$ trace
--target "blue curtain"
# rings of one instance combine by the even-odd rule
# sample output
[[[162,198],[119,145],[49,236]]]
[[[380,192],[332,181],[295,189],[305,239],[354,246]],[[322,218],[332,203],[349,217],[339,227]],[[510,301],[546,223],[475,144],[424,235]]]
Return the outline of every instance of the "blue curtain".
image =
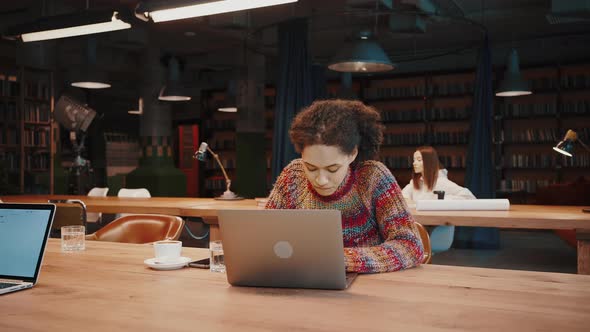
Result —
[[[495,198],[495,190],[494,167],[492,151],[493,95],[491,55],[488,38],[486,33],[479,55],[474,91],[473,106],[471,119],[469,144],[467,156],[466,173],[465,182],[467,186],[477,198]],[[469,227],[457,227],[454,246],[461,248],[494,249],[499,248],[499,232],[497,228]]]
[[[279,76],[277,80],[277,88],[276,105],[274,121],[272,166],[273,184],[282,170],[289,162],[298,157],[289,139],[288,132],[292,120],[297,112],[312,103],[313,90],[310,59],[308,53],[308,24],[307,19],[295,19],[280,24],[278,28],[279,52]]]

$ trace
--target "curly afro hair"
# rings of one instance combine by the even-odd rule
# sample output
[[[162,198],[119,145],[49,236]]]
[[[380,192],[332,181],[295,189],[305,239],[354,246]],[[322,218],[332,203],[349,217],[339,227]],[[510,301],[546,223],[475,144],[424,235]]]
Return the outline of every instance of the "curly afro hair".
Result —
[[[302,110],[293,120],[289,133],[291,141],[294,145],[297,152],[301,153],[306,146],[319,144],[339,147],[343,153],[350,154],[358,147],[358,155],[355,162],[360,162],[377,158],[378,152],[383,139],[383,126],[380,121],[380,115],[377,110],[358,101],[336,99],[332,100],[315,101],[308,107]]]

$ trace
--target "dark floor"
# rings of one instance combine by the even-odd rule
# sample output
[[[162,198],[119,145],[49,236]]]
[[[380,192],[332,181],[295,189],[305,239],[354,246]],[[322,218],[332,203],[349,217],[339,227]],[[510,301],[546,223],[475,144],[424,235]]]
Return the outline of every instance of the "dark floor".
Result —
[[[541,271],[550,272],[577,273],[577,260],[576,249],[569,246],[551,231],[525,230],[501,230],[500,235],[501,245],[499,250],[487,250],[453,249],[433,256],[432,264],[466,266],[507,269]]]

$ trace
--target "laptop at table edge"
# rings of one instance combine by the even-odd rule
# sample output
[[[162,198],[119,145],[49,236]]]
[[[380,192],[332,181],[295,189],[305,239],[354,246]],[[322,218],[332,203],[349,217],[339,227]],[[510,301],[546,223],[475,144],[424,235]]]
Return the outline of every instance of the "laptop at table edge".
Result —
[[[0,203],[0,211],[6,209],[38,210],[47,210],[50,212],[45,221],[45,232],[42,238],[43,243],[42,244],[37,259],[35,270],[33,277],[29,277],[5,275],[0,275],[0,282],[7,283],[15,283],[15,286],[0,289],[0,295],[2,295],[14,292],[31,288],[37,284],[41,269],[46,248],[47,242],[55,214],[55,204],[47,203]]]

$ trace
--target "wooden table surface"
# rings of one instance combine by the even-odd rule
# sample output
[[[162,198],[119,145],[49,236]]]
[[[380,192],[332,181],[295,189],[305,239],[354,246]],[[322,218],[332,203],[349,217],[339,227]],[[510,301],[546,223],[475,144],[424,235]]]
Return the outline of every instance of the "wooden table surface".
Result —
[[[79,253],[61,253],[59,240],[50,239],[38,285],[31,289],[0,296],[0,331],[119,331],[283,331],[287,330],[324,331],[439,331],[447,330],[466,331],[587,331],[590,323],[590,276],[550,273],[429,265],[399,272],[359,276],[348,290],[338,291],[233,287],[227,284],[224,274],[212,273],[207,270],[188,268],[172,271],[156,271],[143,266],[143,260],[153,256],[152,246],[87,241],[87,249]],[[207,257],[206,249],[184,248],[183,255],[196,259]]]
[[[424,225],[441,225],[474,226],[509,228],[544,229],[575,229],[578,241],[578,273],[585,274],[590,274],[590,213],[584,213],[581,206],[511,205],[509,211],[417,211],[412,208],[412,213],[416,221]],[[85,202],[89,212],[117,213],[154,213],[176,215],[186,217],[202,217],[206,223],[210,224],[210,239],[221,239],[217,221],[217,212],[222,209],[260,209],[254,200],[222,201],[209,198],[165,197],[139,198],[99,197],[61,195],[22,195],[20,196],[2,196],[1,199],[6,202],[45,202],[49,199],[79,199]]]
[[[590,213],[582,213],[582,207],[575,206],[511,205],[509,211],[418,211],[411,209],[413,215],[417,221],[424,225],[483,226],[490,227],[543,229],[590,229]],[[176,215],[188,217],[203,217],[209,224],[217,224],[217,211],[221,209],[259,209],[254,200],[223,201],[207,198],[165,197],[137,198],[102,197],[77,196],[73,195],[22,195],[20,196],[4,196],[0,197],[4,202],[45,202],[49,199],[79,199],[85,202],[89,212],[117,213],[156,213]]]

